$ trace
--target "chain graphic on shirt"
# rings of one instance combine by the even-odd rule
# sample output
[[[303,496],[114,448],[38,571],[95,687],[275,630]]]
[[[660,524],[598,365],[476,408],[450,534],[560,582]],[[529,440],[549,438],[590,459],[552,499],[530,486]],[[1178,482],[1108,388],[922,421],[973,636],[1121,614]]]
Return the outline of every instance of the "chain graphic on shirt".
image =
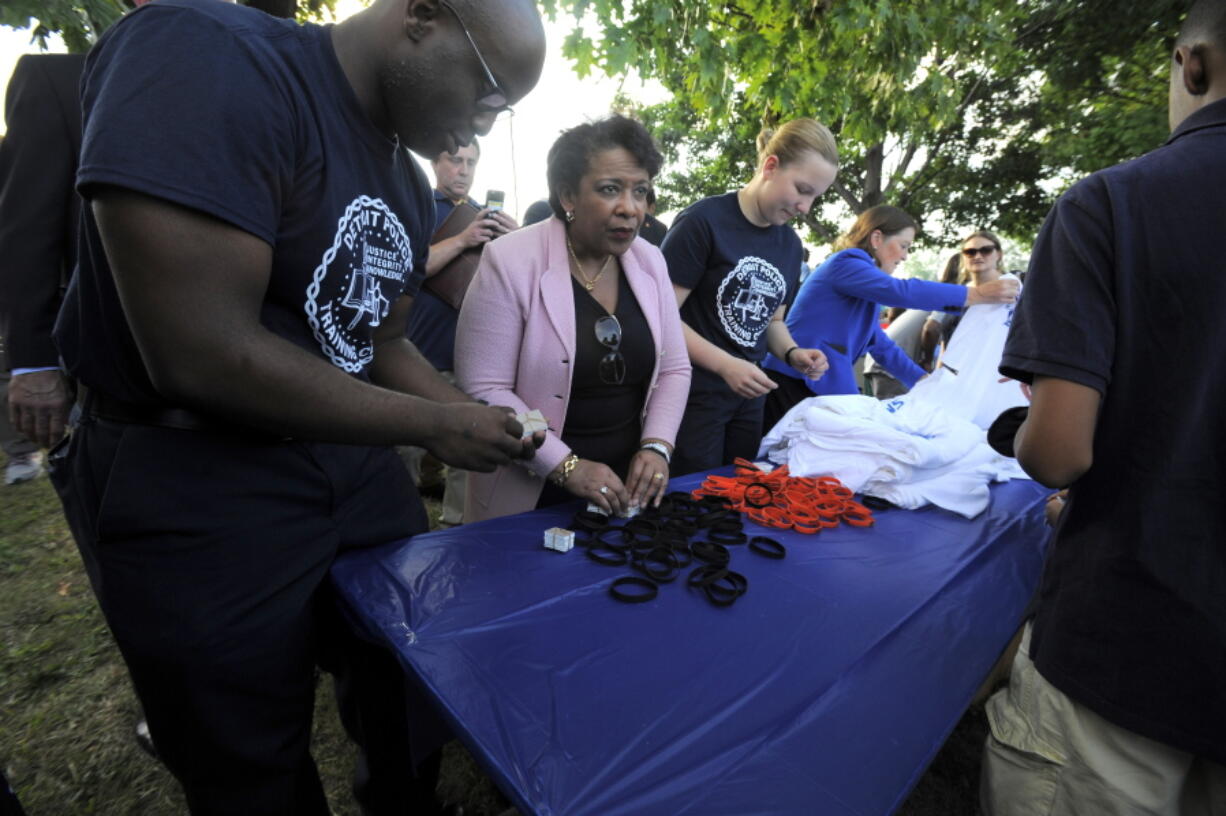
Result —
[[[785,297],[786,284],[783,276],[772,263],[754,256],[744,256],[720,283],[716,296],[716,309],[725,332],[737,344],[747,348],[755,348],[759,338],[768,326],[771,317]]]
[[[351,202],[340,219],[332,245],[326,250],[306,292],[305,313],[315,338],[332,363],[350,373],[360,372],[373,359],[373,347],[369,329],[377,327],[386,316],[393,300],[401,294],[412,267],[412,253],[409,239],[401,222],[382,200],[362,195]]]

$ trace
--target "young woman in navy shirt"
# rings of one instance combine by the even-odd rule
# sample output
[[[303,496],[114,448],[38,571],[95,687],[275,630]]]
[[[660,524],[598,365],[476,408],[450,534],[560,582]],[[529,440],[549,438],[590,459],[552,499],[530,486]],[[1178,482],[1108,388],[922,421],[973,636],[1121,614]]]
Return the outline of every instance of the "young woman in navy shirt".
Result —
[[[811,118],[789,121],[774,131],[764,130],[758,137],[758,167],[753,179],[738,191],[701,200],[679,214],[662,245],[680,309],[693,372],[689,398],[677,441],[672,470],[676,474],[705,471],[730,463],[736,456],[754,457],[760,440],[765,394],[777,387],[758,365],[769,351],[786,361],[795,375],[820,378],[827,366],[823,351],[794,342],[783,320],[786,305],[797,289],[802,259],[801,241],[787,223],[808,210],[833,182],[837,169],[837,151],[831,131]]]

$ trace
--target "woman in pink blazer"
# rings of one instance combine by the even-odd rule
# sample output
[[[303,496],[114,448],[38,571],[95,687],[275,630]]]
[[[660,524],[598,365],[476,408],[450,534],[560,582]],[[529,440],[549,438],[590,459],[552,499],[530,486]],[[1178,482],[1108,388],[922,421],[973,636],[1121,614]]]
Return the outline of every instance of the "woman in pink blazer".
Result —
[[[658,502],[665,490],[674,439],[689,395],[690,367],[673,289],[661,252],[636,235],[646,213],[646,196],[662,158],[644,127],[630,119],[614,116],[565,131],[550,150],[547,171],[554,217],[488,243],[461,310],[456,337],[456,372],[459,386],[472,397],[521,412],[538,408],[551,428],[533,460],[470,476],[464,521],[473,521],[520,512],[578,497],[614,512]]]

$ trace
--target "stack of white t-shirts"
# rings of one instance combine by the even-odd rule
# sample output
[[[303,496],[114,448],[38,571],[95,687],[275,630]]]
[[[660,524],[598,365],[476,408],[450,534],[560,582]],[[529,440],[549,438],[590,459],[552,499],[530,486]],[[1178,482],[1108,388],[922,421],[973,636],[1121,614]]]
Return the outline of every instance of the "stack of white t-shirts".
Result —
[[[953,415],[971,421],[986,430],[1004,410],[1027,403],[1018,383],[1011,380],[1002,381],[998,368],[1015,309],[1014,304],[986,304],[970,307],[965,313],[940,359],[940,363],[934,373],[918,382],[904,398],[939,407]],[[1016,280],[1015,276],[1007,274],[1001,277]]]
[[[998,455],[986,443],[984,431],[967,420],[952,415],[938,407],[902,398],[885,402],[857,394],[807,398],[789,411],[763,440],[758,456],[776,464],[786,464],[795,476],[834,475],[853,491],[876,496],[911,510],[931,503],[970,518],[985,510],[989,499],[988,483],[1022,475],[1015,462]]]
[[[812,397],[793,407],[762,441],[758,457],[776,464],[787,464],[791,473],[798,476],[834,475],[852,490],[881,498],[912,510],[930,503],[972,518],[988,506],[990,482],[1026,476],[1014,460],[999,455],[987,444],[985,430],[1003,410],[1026,402],[1016,381],[999,382],[998,367],[1014,309],[1013,305],[981,305],[968,309],[941,359],[944,365],[901,397],[885,401],[858,395]]]

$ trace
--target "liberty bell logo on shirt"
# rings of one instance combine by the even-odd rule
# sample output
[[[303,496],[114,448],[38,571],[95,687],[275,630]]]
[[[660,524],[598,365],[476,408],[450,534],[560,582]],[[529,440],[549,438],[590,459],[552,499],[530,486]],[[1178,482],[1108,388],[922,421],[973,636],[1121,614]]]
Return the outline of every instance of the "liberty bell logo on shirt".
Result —
[[[379,325],[386,316],[393,301],[402,293],[412,267],[412,251],[406,231],[397,217],[382,200],[361,196],[349,205],[340,219],[334,241],[315,270],[304,307],[309,325],[322,350],[332,363],[350,373],[361,372],[374,358],[370,330]]]
[[[744,256],[720,283],[716,297],[716,309],[725,332],[731,340],[746,348],[754,348],[786,294],[786,282],[781,272],[770,262],[754,256]]]

